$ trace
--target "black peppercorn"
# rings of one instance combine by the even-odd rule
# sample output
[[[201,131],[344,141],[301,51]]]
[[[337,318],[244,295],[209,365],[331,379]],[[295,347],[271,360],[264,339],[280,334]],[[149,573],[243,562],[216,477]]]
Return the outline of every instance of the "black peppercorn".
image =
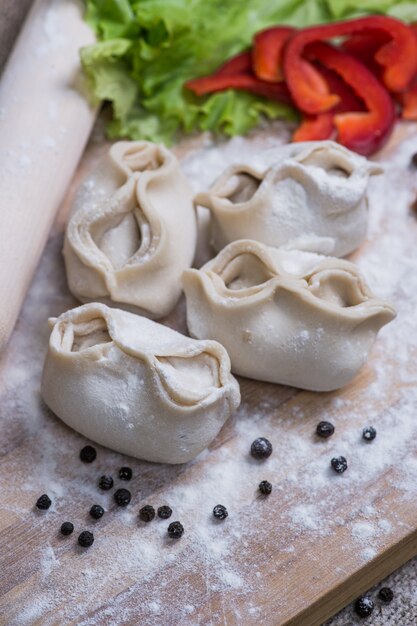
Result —
[[[216,519],[223,520],[227,518],[228,516],[228,512],[225,506],[220,504],[217,504],[213,509],[213,515]]]
[[[387,587],[382,587],[384,588],[381,588],[378,594],[378,596],[383,602],[388,604],[389,603],[393,600],[394,596],[392,589]]]
[[[343,473],[347,470],[348,466],[346,458],[342,456],[340,456],[331,459],[331,465],[335,472],[339,473],[339,474]]]
[[[94,534],[89,531],[85,531],[81,532],[78,538],[78,542],[80,546],[85,547],[90,547],[94,542]]]
[[[273,449],[271,444],[269,440],[261,436],[252,442],[250,451],[252,456],[257,459],[264,459],[268,458],[271,454]]]
[[[177,539],[181,537],[182,536],[184,532],[184,528],[182,524],[178,521],[175,521],[169,524],[167,532],[168,532],[168,536],[173,539]]]
[[[320,437],[323,438],[327,438],[334,434],[335,430],[335,428],[333,424],[327,421],[321,421],[317,426],[316,430],[316,434]]]
[[[49,509],[52,503],[52,502],[48,495],[47,494],[43,494],[38,498],[36,503],[36,507],[41,510],[45,510]]]
[[[120,468],[119,473],[119,478],[122,480],[128,481],[131,480],[133,473],[132,474],[132,469],[129,467],[125,466],[125,467]]]
[[[142,521],[147,522],[148,522],[152,521],[155,517],[155,508],[150,505],[146,505],[140,509],[139,513],[139,517]]]
[[[355,611],[359,617],[367,617],[371,615],[373,611],[374,607],[374,603],[370,597],[366,596],[362,596],[356,600],[354,607]]]
[[[259,484],[259,491],[264,495],[270,495],[272,491],[272,484],[269,482],[265,480]]]
[[[168,506],[166,505],[164,505],[160,507],[157,509],[158,518],[159,517],[162,519],[167,519],[171,517],[172,513],[172,509]]]
[[[114,499],[117,505],[125,507],[126,506],[130,503],[131,499],[131,494],[129,490],[122,488],[117,490],[114,494]]]
[[[86,463],[90,463],[94,461],[96,459],[97,453],[95,448],[89,445],[88,445],[81,449],[79,456],[80,456],[81,461],[82,461]]]
[[[70,522],[64,522],[61,526],[60,530],[62,534],[62,535],[67,536],[71,534],[74,530],[74,525]]]
[[[369,442],[375,439],[377,432],[375,428],[371,426],[367,427],[365,427],[362,432],[362,436],[365,441]]]
[[[103,490],[109,490],[113,487],[114,483],[112,476],[108,475],[104,475],[100,477],[98,484],[99,488]]]
[[[100,519],[104,514],[104,510],[102,506],[96,504],[92,506],[89,512],[90,516],[94,518],[95,519]]]

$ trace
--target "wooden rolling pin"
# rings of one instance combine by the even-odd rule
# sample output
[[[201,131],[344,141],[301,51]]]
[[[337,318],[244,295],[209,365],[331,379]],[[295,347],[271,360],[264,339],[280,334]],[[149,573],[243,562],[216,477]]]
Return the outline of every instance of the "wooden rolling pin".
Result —
[[[0,73],[1,73],[14,42],[30,6],[32,0],[19,0],[17,3],[16,0],[0,0]]]
[[[96,109],[83,94],[82,77],[79,61],[79,48],[94,41],[94,35],[82,19],[81,5],[75,0],[36,0],[21,31],[7,64],[0,82],[0,351],[4,348],[12,331],[30,281],[46,241],[52,222],[82,153],[94,123]]]

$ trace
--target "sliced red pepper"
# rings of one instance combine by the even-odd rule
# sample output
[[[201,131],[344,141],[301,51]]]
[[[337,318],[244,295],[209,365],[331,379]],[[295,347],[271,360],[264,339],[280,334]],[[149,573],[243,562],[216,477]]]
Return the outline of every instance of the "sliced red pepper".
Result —
[[[314,66],[320,73],[323,77],[333,93],[339,96],[340,100],[338,104],[332,111],[332,113],[338,113],[352,111],[362,111],[366,110],[363,100],[355,93],[350,85],[346,83],[338,73],[322,64],[315,62]],[[327,43],[322,45],[327,47]]]
[[[267,83],[250,74],[245,73],[232,75],[215,73],[214,75],[199,78],[188,81],[185,86],[199,96],[207,94],[219,92],[229,89],[234,89],[247,91],[274,100],[290,104],[292,101],[289,91],[285,83]]]
[[[373,74],[358,60],[342,51],[328,44],[318,42],[309,45],[306,51],[310,60],[318,61],[326,67],[336,72],[354,91],[363,101],[366,108],[364,112],[348,112],[336,113],[334,123],[338,132],[338,141],[348,148],[364,155],[371,154],[380,148],[389,136],[395,121],[395,109],[390,95]]]
[[[398,99],[402,106],[402,118],[411,121],[417,121],[417,76],[415,76],[413,81],[410,86],[404,93],[400,94]],[[417,23],[410,24],[410,26],[417,40]]]
[[[335,131],[334,117],[336,113],[352,111],[364,111],[364,104],[355,94],[352,90],[335,72],[320,64],[315,64],[316,68],[325,79],[332,92],[336,94],[340,97],[340,103],[331,111],[315,115],[304,114],[301,124],[293,134],[292,140],[296,142],[301,141],[314,141],[323,140],[331,138]]]
[[[232,75],[244,73],[252,73],[252,58],[251,53],[249,50],[241,53],[229,59],[216,70],[215,75]]]
[[[378,77],[382,77],[382,68],[375,59],[378,49],[383,45],[388,43],[390,39],[384,31],[373,30],[365,31],[353,35],[340,44],[341,49],[359,60]]]
[[[408,90],[404,93],[400,95],[400,102],[402,105],[402,113],[401,115],[403,119],[411,121],[417,121],[417,77],[414,82]]]
[[[342,22],[329,24],[307,28],[297,32],[290,38],[286,45],[284,57],[284,75],[293,97],[298,107],[308,113],[318,113],[326,111],[335,106],[340,99],[334,94],[330,93],[328,88],[319,92],[311,79],[314,69],[303,57],[303,53],[306,47],[310,43],[372,30],[383,31],[391,40],[377,49],[375,58],[378,63],[383,66],[383,81],[390,90],[396,92],[406,89],[417,70],[417,42],[410,28],[398,20],[387,16],[375,15]]]
[[[284,83],[270,84],[260,80],[252,74],[252,57],[250,51],[245,51],[231,58],[218,68],[213,74],[188,81],[185,86],[199,96],[231,89],[243,90],[263,96],[270,99],[290,104],[292,101],[288,88]]]
[[[328,112],[316,115],[312,115],[304,114],[301,124],[299,126],[293,134],[292,141],[297,142],[325,140],[331,138],[335,130],[334,123],[334,116],[332,112]]]
[[[361,61],[377,76],[381,76],[381,68],[376,62],[373,57],[380,46],[388,41],[387,35],[379,31],[370,31],[369,33],[365,32],[354,35],[342,43],[341,48],[346,52],[350,53]],[[415,77],[409,87],[404,92],[397,94],[397,99],[402,107],[402,119],[417,121],[417,77]],[[417,38],[417,24],[409,24],[411,29]]]
[[[279,82],[284,80],[283,65],[283,57],[285,45],[296,29],[291,27],[278,26],[267,29],[257,34],[254,39],[254,46],[252,54],[252,60],[253,70],[256,76],[262,80],[268,82]],[[305,70],[313,87],[320,93],[327,93],[327,85],[325,81],[321,79],[320,74],[314,71],[314,68],[306,67]]]
[[[256,76],[261,79],[268,82],[278,82],[284,79],[282,67],[282,59],[284,47],[290,36],[294,33],[295,29],[291,27],[281,26],[277,26],[259,32],[255,35],[252,56],[253,70]]]

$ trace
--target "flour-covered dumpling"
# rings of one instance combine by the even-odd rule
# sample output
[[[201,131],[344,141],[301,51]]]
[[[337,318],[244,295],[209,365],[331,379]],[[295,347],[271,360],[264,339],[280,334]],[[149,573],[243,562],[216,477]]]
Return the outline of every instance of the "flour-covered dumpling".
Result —
[[[113,145],[92,174],[79,189],[65,234],[64,253],[68,281],[71,292],[81,301],[99,301],[142,313],[153,318],[163,317],[171,311],[181,294],[181,277],[183,270],[191,266],[195,252],[197,234],[196,219],[191,188],[181,172],[176,157],[164,147],[146,142],[124,142]]]
[[[50,321],[52,330],[42,378],[42,395],[47,405],[67,424],[90,439],[119,452],[150,461],[172,463],[182,463],[190,460],[207,447],[240,403],[239,385],[230,372],[230,360],[224,348],[215,341],[190,339],[169,328],[145,318],[100,304],[90,303],[69,311]]]
[[[358,247],[365,237],[367,222],[367,188],[369,176],[382,172],[379,166],[331,141],[297,143],[265,152],[262,165],[255,167],[245,164],[239,164],[229,167],[207,193],[200,193],[194,198],[196,205],[208,208],[211,213],[211,236],[213,248],[219,250],[232,241],[249,237],[273,247],[283,246],[339,256],[344,256]]]
[[[233,372],[250,378],[319,391],[326,391],[339,388],[349,383],[366,360],[379,329],[395,317],[395,311],[390,304],[375,297],[354,265],[350,262],[306,252],[279,250],[251,240],[242,240],[231,243],[216,257],[199,270],[191,269],[184,273],[183,281],[187,304],[187,321],[190,333],[193,337],[214,339],[224,345],[230,357]]]

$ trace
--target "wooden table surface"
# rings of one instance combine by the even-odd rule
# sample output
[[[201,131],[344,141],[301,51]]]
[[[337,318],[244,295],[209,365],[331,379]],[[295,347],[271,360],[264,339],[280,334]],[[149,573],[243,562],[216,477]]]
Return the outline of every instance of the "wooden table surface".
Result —
[[[355,257],[388,266],[386,233],[392,229],[393,255],[403,250],[404,272],[401,281],[385,286],[400,312],[396,321],[382,333],[369,361],[352,384],[339,392],[319,394],[241,379],[242,404],[236,415],[227,423],[209,450],[194,462],[183,466],[161,466],[127,458],[98,446],[98,459],[91,465],[83,465],[77,456],[86,440],[69,429],[46,409],[39,396],[39,381],[48,338],[46,319],[76,304],[66,286],[61,254],[62,232],[74,188],[104,146],[100,139],[93,140],[57,219],[9,347],[0,362],[0,477],[2,488],[0,504],[0,625],[139,625],[316,626],[417,553],[417,420],[411,418],[410,403],[417,407],[417,381],[412,358],[417,348],[412,332],[417,299],[410,301],[410,280],[415,285],[417,222],[407,209],[417,188],[407,163],[412,150],[409,127],[401,127],[380,158],[389,160],[386,205],[377,225],[372,217],[378,210],[371,196],[371,236]],[[123,512],[112,503],[111,493],[99,494],[96,479],[105,472],[115,475],[123,464],[133,467],[134,479],[124,485],[133,492],[132,504]],[[144,504],[170,504],[187,531],[176,544],[165,540],[167,522],[155,521],[147,525],[138,522],[138,508]],[[247,454],[252,439],[261,435],[272,439],[275,452],[265,465],[254,462]],[[336,424],[336,433],[329,441],[317,441],[313,433],[319,420],[328,419]],[[341,477],[329,470],[329,460],[337,452],[347,455],[350,469]],[[209,512],[219,500],[229,508],[229,518],[221,525],[212,523]],[[83,528],[94,529],[95,544],[87,551],[76,546],[76,536]],[[55,504],[46,514],[33,509],[38,495],[49,492]],[[185,330],[184,305],[182,301],[166,323]],[[275,485],[270,498],[260,500],[255,488],[264,477]],[[371,421],[379,433],[372,445],[360,440],[361,429]],[[103,504],[107,512],[99,522],[89,521],[88,510],[95,501]],[[59,525],[68,518],[74,522],[77,530],[71,538],[59,537]],[[200,145],[192,141],[176,148],[183,159]],[[245,142],[244,148],[259,146],[265,136],[259,133]]]

